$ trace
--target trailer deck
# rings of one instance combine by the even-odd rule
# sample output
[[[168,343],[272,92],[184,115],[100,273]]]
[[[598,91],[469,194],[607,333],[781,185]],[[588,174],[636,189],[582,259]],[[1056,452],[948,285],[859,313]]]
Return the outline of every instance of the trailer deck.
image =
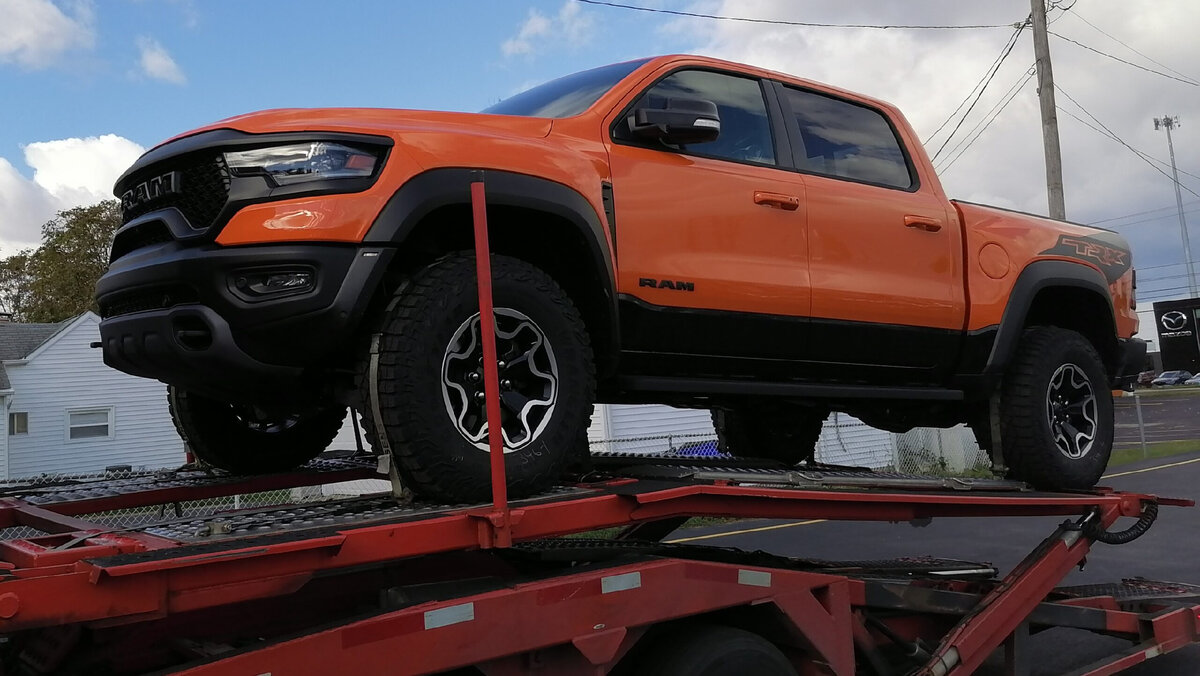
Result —
[[[1123,666],[1181,647],[1200,637],[1200,588],[1142,581],[1104,588],[1054,588],[1120,517],[1135,517],[1147,529],[1159,506],[1188,502],[1105,490],[1082,493],[1041,493],[1012,481],[913,477],[839,468],[775,468],[701,459],[599,456],[589,477],[533,498],[511,502],[505,523],[498,525],[492,505],[440,505],[400,500],[389,492],[188,516],[180,507],[190,501],[380,477],[373,458],[328,458],[287,474],[247,478],[190,470],[111,480],[100,477],[53,485],[26,481],[0,487],[0,633],[15,638],[7,646],[41,665],[88,665],[80,674],[102,662],[116,674],[179,668],[185,673],[318,673],[349,661],[371,674],[371,665],[387,665],[397,673],[428,673],[474,665],[489,674],[525,673],[535,652],[543,673],[609,673],[656,624],[678,618],[771,608],[792,631],[774,630],[812,660],[812,673],[890,673],[898,643],[925,663],[923,674],[970,673],[999,646],[1009,642],[1016,660],[1023,632],[1045,626],[1073,626],[1129,638],[1140,650],[1119,657]],[[988,564],[930,559],[873,562],[817,561],[658,542],[691,516],[898,521],[950,517],[1071,517],[1003,579]],[[559,537],[614,527],[627,529],[616,540],[565,540]],[[153,637],[169,637],[170,655],[149,648]],[[513,547],[498,547],[496,530],[506,525]],[[132,525],[113,526],[113,515],[141,519]],[[535,617],[536,630],[512,620]],[[430,650],[430,631],[436,631],[438,650]],[[69,627],[71,640],[51,641]]]

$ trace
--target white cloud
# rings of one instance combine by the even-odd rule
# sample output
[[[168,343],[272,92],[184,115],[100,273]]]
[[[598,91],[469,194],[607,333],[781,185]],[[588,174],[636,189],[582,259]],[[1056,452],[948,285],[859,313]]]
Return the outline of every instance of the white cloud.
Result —
[[[1012,29],[966,30],[883,30],[812,28],[679,18],[665,25],[672,38],[693,42],[695,52],[748,63],[860,92],[895,103],[906,115],[920,137],[926,140],[968,93],[998,55]],[[1166,114],[1179,115],[1185,124],[1173,137],[1180,170],[1200,175],[1200,88],[1161,78],[1051,37],[1058,105],[1095,124],[1061,93],[1066,91],[1130,145],[1167,160],[1166,135],[1154,131],[1151,119]],[[1044,214],[1047,208],[1036,78],[1021,88],[1010,104],[950,168],[940,170],[948,194]],[[1059,119],[1068,218],[1082,223],[1175,204],[1171,182],[1126,149],[1060,112]],[[1200,41],[1193,39],[1194,27],[1200,24],[1200,3],[1184,0],[1132,4],[1118,0],[1090,0],[1065,13],[1051,11],[1051,30],[1110,54],[1162,70],[1084,23],[1081,17],[1155,59],[1200,79]],[[696,2],[688,10],[725,15],[828,23],[915,24],[1005,24],[1023,20],[1030,10],[1026,0],[967,3],[945,0],[898,3],[847,3],[842,0],[759,0],[755,2]],[[1157,220],[1116,228],[1131,240],[1139,266],[1175,264],[1182,260],[1175,211],[1159,211]],[[1034,61],[1028,28],[946,152],[950,151],[1002,97]],[[1149,271],[1138,279],[1143,297],[1171,283],[1149,284],[1142,281],[1183,271],[1180,267]],[[1200,261],[1200,218],[1192,215],[1193,248]],[[1200,180],[1181,175],[1183,183],[1200,194]],[[927,148],[935,152],[953,122]],[[1200,199],[1184,192],[1185,203]]]
[[[112,198],[112,186],[116,178],[145,151],[140,145],[117,135],[108,134],[98,137],[74,138],[32,143],[23,147],[25,163],[33,170],[33,179],[26,178],[9,162],[0,157],[0,255],[10,255],[20,248],[36,245],[40,239],[41,226],[60,210],[85,205]]]
[[[68,14],[49,0],[0,0],[0,59],[0,63],[15,63],[26,68],[39,69],[53,65],[67,52],[76,49],[89,49],[95,44],[94,20],[90,2],[78,2],[73,5],[73,11]]]
[[[566,0],[555,17],[549,17],[534,9],[530,9],[529,14],[515,36],[502,43],[501,50],[505,56],[531,55],[548,47],[562,45],[577,46],[588,41],[593,27],[592,15],[583,12],[581,5],[571,0]]]
[[[157,40],[145,36],[137,38],[137,45],[140,52],[139,63],[141,74],[151,78],[179,85],[186,83],[186,77],[181,69],[168,52]]]

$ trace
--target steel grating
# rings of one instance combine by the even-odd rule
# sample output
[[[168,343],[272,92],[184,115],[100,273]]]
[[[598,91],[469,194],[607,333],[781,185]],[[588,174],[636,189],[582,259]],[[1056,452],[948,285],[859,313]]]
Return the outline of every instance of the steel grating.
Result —
[[[1182,583],[1154,581],[1141,578],[1127,578],[1118,583],[1083,585],[1056,588],[1053,593],[1076,598],[1083,598],[1104,596],[1111,597],[1119,601],[1135,601],[1200,598],[1200,586]]]
[[[399,521],[448,512],[487,507],[491,504],[398,503],[391,495],[376,495],[357,498],[290,505],[244,512],[228,512],[200,518],[175,520],[139,527],[137,531],[186,543],[199,543],[285,532],[291,532],[348,525],[359,527],[380,523]],[[559,487],[526,500],[511,501],[513,506],[589,493],[587,488]]]
[[[0,484],[0,496],[20,499],[29,504],[41,506],[122,496],[158,490],[180,489],[232,485],[246,482],[247,478],[216,470],[185,469],[141,474],[119,478],[112,478],[101,475],[44,483],[34,481]],[[292,472],[297,475],[315,477],[322,474],[373,468],[377,464],[374,458],[322,459],[314,460]]]
[[[1006,492],[1029,491],[1029,486],[1022,482],[1002,479],[935,477],[863,470],[850,470],[754,468],[732,468],[719,466],[665,463],[638,465],[625,468],[623,474],[637,478],[644,478],[731,482],[743,485],[775,485],[800,488],[870,488],[912,490],[993,491]]]

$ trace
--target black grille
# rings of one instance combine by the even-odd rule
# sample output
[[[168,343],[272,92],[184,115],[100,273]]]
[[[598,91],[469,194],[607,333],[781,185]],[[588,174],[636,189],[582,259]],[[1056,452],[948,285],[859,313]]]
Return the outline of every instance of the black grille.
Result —
[[[156,244],[172,241],[172,237],[168,228],[162,221],[154,220],[120,232],[114,239],[110,256],[110,263],[135,250]]]
[[[182,304],[197,302],[199,298],[193,288],[183,285],[164,285],[118,293],[104,299],[100,304],[100,316],[105,319],[133,313],[167,308]]]
[[[126,188],[132,188],[140,181],[171,171],[179,171],[179,184],[176,192],[169,192],[130,206],[124,210],[123,219],[124,224],[152,210],[176,206],[184,215],[194,229],[201,230],[210,227],[219,215],[227,200],[230,186],[230,175],[221,154],[208,154],[171,160],[155,165],[147,172],[148,176],[134,177]]]

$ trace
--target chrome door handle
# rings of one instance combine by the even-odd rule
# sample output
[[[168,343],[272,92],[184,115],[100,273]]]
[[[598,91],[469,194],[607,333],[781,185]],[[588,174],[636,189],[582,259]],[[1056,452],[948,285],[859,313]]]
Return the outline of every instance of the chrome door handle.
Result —
[[[909,228],[919,229],[929,232],[937,232],[941,230],[942,226],[941,221],[937,219],[928,217],[912,215],[908,215],[904,217],[904,225]]]

